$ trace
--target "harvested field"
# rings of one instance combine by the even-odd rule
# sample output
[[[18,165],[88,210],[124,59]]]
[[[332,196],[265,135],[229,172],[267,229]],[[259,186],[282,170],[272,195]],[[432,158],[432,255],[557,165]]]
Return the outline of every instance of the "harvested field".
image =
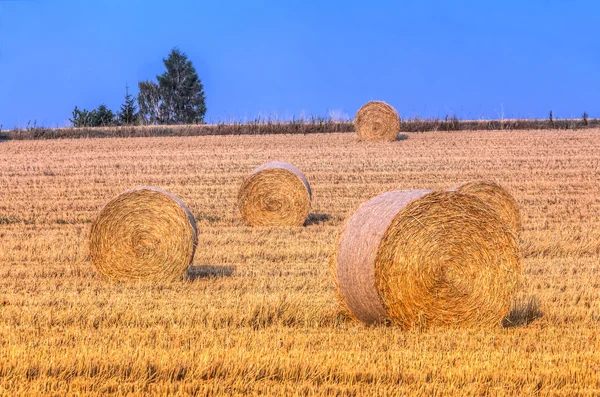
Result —
[[[285,394],[290,395],[600,395],[600,130],[589,129],[577,131],[463,132],[409,134],[409,139],[390,143],[362,143],[352,134],[122,138],[0,142],[0,394],[46,395],[131,393],[197,395]],[[447,189],[472,180],[496,180],[511,191],[520,206],[523,226],[520,238],[524,283],[503,326],[493,329],[434,328],[403,331],[396,327],[366,326],[346,318],[338,305],[327,259],[340,226],[363,202],[383,192],[401,189]],[[187,280],[171,283],[112,283],[97,274],[89,258],[87,239],[94,218],[105,203],[130,187],[150,185],[165,189],[183,200],[196,218],[199,244]],[[297,165],[310,181],[314,199],[307,226],[294,228],[247,227],[242,223],[236,203],[239,186],[250,169],[275,159]]]

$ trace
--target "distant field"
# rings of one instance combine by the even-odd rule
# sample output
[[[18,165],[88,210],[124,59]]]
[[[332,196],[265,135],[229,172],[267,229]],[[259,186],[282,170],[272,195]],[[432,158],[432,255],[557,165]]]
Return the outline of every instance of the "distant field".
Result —
[[[34,126],[9,130],[0,130],[0,141],[7,140],[37,140],[83,138],[163,137],[202,136],[247,135],[302,134],[354,132],[354,125],[352,121],[336,121],[326,118],[314,117],[286,122],[274,120],[259,120],[244,122],[190,125],[113,126],[88,128],[49,128]],[[413,118],[402,120],[400,133],[445,131],[444,132],[494,130],[504,131],[539,130],[576,130],[600,128],[600,119],[528,119],[480,120],[462,120],[455,117],[447,117],[443,119],[432,118],[428,119]]]
[[[600,395],[600,129],[573,131],[495,131],[408,134],[408,139],[391,143],[359,143],[353,134],[178,137],[0,142],[0,395],[124,394],[142,391],[150,395],[239,395],[243,394],[353,396],[400,395]],[[524,229],[522,236],[525,282],[505,327],[490,331],[442,328],[407,332],[391,327],[366,327],[348,320],[339,311],[327,267],[329,249],[343,220],[369,198],[392,189],[444,189],[475,179],[494,179],[510,189],[523,209]],[[189,280],[168,284],[111,284],[97,275],[88,260],[87,237],[92,220],[105,202],[122,191],[137,185],[155,185],[174,193],[186,202],[198,221],[199,243]],[[235,198],[243,177],[255,167],[271,160],[288,161],[298,166],[309,179],[315,195],[309,225],[299,228],[249,228],[240,223]]]

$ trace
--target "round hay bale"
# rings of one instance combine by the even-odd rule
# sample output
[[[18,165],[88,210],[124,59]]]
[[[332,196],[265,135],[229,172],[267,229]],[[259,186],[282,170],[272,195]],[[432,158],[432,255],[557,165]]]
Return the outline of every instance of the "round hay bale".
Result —
[[[365,141],[392,141],[396,140],[400,129],[400,119],[396,110],[391,106],[384,102],[378,101],[373,101],[367,103],[359,109],[355,117],[354,122],[355,128],[360,140]]]
[[[312,195],[311,188],[304,174],[297,168],[289,163],[281,162],[271,162],[255,169],[246,179],[239,190],[238,199],[239,210],[245,223],[254,226],[302,226],[305,222],[310,210]]]
[[[476,181],[458,185],[451,190],[475,196],[496,210],[503,220],[518,233],[521,231],[522,223],[519,207],[516,201],[508,191],[497,183],[489,181]]]
[[[454,192],[394,191],[376,197],[361,206],[345,225],[338,238],[334,262],[339,293],[346,309],[356,319],[368,324],[389,322],[404,328],[447,325],[456,326],[483,326],[498,325],[509,311],[512,298],[520,282],[520,253],[516,235],[490,207],[475,197]]]
[[[193,259],[197,242],[197,231],[194,217],[182,201],[174,195],[155,187],[139,187],[127,191],[112,199],[101,211],[92,225],[89,242],[89,246],[92,263],[101,274],[112,280],[175,281],[185,274]]]

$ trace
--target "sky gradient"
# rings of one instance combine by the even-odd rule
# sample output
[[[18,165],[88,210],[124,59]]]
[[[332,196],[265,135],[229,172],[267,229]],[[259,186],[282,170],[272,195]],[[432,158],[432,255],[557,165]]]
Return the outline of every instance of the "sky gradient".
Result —
[[[600,37],[598,23],[600,2],[594,0],[416,1],[237,1],[203,2],[199,1],[107,0],[0,0],[0,123],[6,128],[26,125],[28,121],[50,127],[66,125],[74,107],[93,109],[103,102],[116,111],[123,100],[126,83],[136,95],[138,81],[154,78],[163,72],[162,59],[177,45],[193,62],[204,85],[207,101],[206,122],[241,120],[267,115],[286,118],[310,115],[353,116],[361,105],[372,99],[385,100],[397,108],[402,117],[442,117],[452,113],[461,118],[546,117],[551,109],[556,117],[580,117],[585,110],[593,117],[600,117]]]

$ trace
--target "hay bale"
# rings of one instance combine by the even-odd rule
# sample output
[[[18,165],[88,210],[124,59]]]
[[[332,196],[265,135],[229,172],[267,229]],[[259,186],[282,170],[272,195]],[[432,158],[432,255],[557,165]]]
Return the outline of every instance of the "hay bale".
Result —
[[[238,199],[238,205],[243,220],[248,224],[254,226],[302,226],[305,222],[310,210],[312,195],[310,186],[305,176],[299,169],[292,165],[284,162],[271,162],[255,169],[246,179],[239,190]]]
[[[354,120],[355,128],[360,140],[365,141],[392,141],[396,140],[400,129],[400,119],[396,110],[391,106],[384,102],[378,101],[373,101],[366,104],[358,110]]]
[[[520,253],[516,235],[490,207],[475,197],[454,192],[396,191],[378,196],[361,206],[345,225],[338,238],[334,262],[339,293],[347,310],[356,319],[368,324],[389,322],[404,328],[446,325],[459,326],[476,325],[483,326],[498,325],[509,311],[511,300],[520,282]]]
[[[89,241],[91,259],[99,273],[112,280],[175,281],[183,276],[192,262],[197,242],[197,231],[194,217],[182,201],[174,195],[155,187],[139,187],[125,192],[111,200],[101,211],[92,226]]]
[[[501,218],[518,233],[521,231],[522,223],[519,207],[516,201],[508,191],[497,183],[489,181],[475,181],[456,186],[451,190],[466,194],[473,195],[483,201],[497,211]]]

